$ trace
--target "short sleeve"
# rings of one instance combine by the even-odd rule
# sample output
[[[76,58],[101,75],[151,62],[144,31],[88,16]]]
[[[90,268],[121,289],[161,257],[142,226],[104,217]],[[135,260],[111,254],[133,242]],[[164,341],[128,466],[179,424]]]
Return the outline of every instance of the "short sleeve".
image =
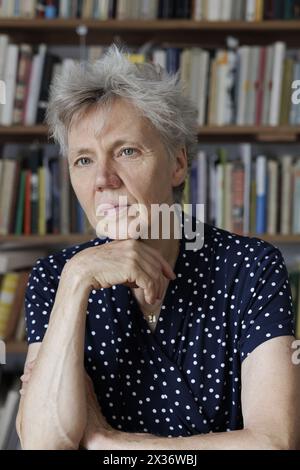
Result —
[[[272,338],[288,335],[294,335],[294,317],[292,297],[288,274],[283,257],[279,249],[267,243],[263,253],[255,257],[248,269],[247,274],[247,281],[245,284],[245,300],[241,324],[239,344],[240,358],[242,362],[258,345]]]
[[[26,290],[24,302],[25,304],[25,318],[27,342],[29,344],[42,341],[48,325],[51,311],[54,303],[57,286],[57,276],[47,267],[47,259],[39,259],[35,264],[30,274]]]

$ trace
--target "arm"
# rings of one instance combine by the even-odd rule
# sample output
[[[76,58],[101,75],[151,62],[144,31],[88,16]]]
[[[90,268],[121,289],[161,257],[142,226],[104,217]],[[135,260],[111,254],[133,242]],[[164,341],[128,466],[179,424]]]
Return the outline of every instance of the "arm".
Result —
[[[289,336],[285,336],[272,339],[260,345],[242,362],[242,404],[244,423],[244,430],[173,438],[158,437],[150,434],[136,433],[128,433],[119,431],[107,432],[98,432],[91,441],[90,449],[135,450],[141,449],[158,450],[192,450],[269,449],[300,449],[300,402],[299,398],[300,382],[300,366],[292,365],[292,352],[291,345],[294,338]]]
[[[26,393],[21,399],[17,422],[22,449],[67,449],[78,448],[86,423],[86,411],[83,356],[84,350],[85,313],[90,289],[76,276],[69,274],[68,269],[63,269],[53,308],[49,325],[42,344],[40,346],[38,355]]]
[[[17,424],[22,447],[26,449],[77,449],[86,428],[87,420],[87,408],[84,369],[84,347],[86,312],[90,290],[110,287],[116,284],[132,285],[142,288],[149,303],[153,303],[162,292],[164,276],[172,279],[175,275],[170,266],[157,251],[136,240],[112,241],[99,247],[90,247],[76,254],[65,266],[62,272],[48,327],[35,362],[26,391],[22,396],[18,415]],[[103,417],[100,422],[104,422]]]

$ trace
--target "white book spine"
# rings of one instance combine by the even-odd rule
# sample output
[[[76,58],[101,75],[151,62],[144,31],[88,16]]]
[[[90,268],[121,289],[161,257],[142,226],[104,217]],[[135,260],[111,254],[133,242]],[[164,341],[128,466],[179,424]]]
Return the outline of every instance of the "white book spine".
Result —
[[[267,206],[268,210],[267,231],[268,234],[275,235],[277,228],[277,219],[278,209],[277,204],[278,182],[278,163],[274,161],[270,160],[268,163],[268,195]]]
[[[207,20],[210,21],[217,21],[221,19],[221,0],[209,0],[206,5],[207,5]]]
[[[195,0],[194,3],[194,15],[193,19],[196,20],[204,20],[204,0]]]
[[[7,35],[0,35],[0,80],[4,80],[4,76],[6,67],[5,66],[7,54],[8,42],[9,44],[9,39]]]
[[[295,177],[294,176],[293,193],[293,234],[300,234],[300,160],[298,160],[298,161],[294,167]]]
[[[266,193],[266,165],[267,161],[266,156],[262,155],[258,155],[256,161],[256,192],[257,196],[264,196]]]
[[[274,61],[273,67],[272,80],[273,84],[270,99],[270,106],[269,125],[275,126],[279,124],[279,118],[281,98],[282,83],[283,73],[283,67],[286,48],[286,44],[282,42],[278,42],[275,44]]]
[[[15,94],[17,73],[18,59],[19,47],[14,44],[9,44],[7,51],[7,66],[5,72],[4,79],[6,90],[6,101],[2,108],[1,119],[1,124],[8,126],[12,125],[13,121],[13,114]]]
[[[100,15],[100,19],[105,20],[109,19],[108,18],[109,10],[109,0],[99,0],[99,7]]]
[[[282,155],[282,182],[281,205],[281,215],[280,228],[281,234],[286,235],[290,234],[291,228],[291,189],[292,177],[291,173],[292,161],[292,155]]]
[[[256,7],[256,0],[246,0],[246,7],[245,16],[245,20],[251,22],[251,21],[255,21]]]
[[[190,80],[191,74],[191,59],[192,49],[184,49],[180,56],[180,78],[183,89],[184,95],[190,97],[191,95],[191,78]]]
[[[224,166],[223,164],[219,164],[217,165],[216,176],[216,184],[217,182],[216,189],[216,225],[221,228],[223,228],[223,201],[224,193],[223,189],[224,179]]]
[[[238,125],[245,125],[246,103],[246,95],[248,79],[248,71],[250,51],[250,47],[246,46],[242,46],[238,51],[239,57],[240,76],[238,88],[237,124]]]
[[[160,65],[165,71],[166,69],[166,51],[162,49],[158,49],[154,51],[153,56],[153,63],[156,65]]]
[[[201,150],[199,150],[197,156],[197,203],[206,205],[207,201],[207,156],[205,152]]]
[[[270,102],[271,92],[272,76],[273,72],[274,50],[274,45],[267,47],[266,66],[264,82],[263,104],[262,115],[262,125],[269,125]]]
[[[68,0],[60,0],[59,11],[59,17],[62,18],[68,18],[69,16],[69,9]]]
[[[31,77],[30,75],[29,92],[29,97],[27,106],[25,114],[25,125],[34,125],[36,121],[37,110],[40,91],[44,64],[47,46],[42,43],[39,47],[39,52],[34,56]]]
[[[246,235],[250,232],[250,206],[251,184],[251,176],[252,162],[251,145],[246,143],[241,145],[241,157],[244,165],[245,175],[244,201],[244,211],[243,230]]]
[[[222,0],[221,5],[221,20],[224,21],[229,21],[233,18],[231,18],[232,10],[232,1],[235,1],[233,0]]]
[[[208,76],[209,66],[209,53],[206,51],[202,51],[200,58],[199,82],[198,91],[198,125],[204,125],[205,123],[206,110],[207,98]]]
[[[228,62],[227,51],[220,51],[218,55],[217,68],[217,86],[218,90],[217,95],[217,102],[216,107],[217,111],[216,116],[216,125],[222,125],[226,124],[226,117],[225,119],[226,111],[226,81],[228,74],[229,67]]]

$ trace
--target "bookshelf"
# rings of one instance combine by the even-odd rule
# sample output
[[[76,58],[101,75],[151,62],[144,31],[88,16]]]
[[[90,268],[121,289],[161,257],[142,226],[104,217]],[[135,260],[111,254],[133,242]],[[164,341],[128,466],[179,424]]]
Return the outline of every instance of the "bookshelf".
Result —
[[[97,236],[93,234],[72,233],[64,235],[59,234],[37,235],[0,235],[0,246],[7,243],[21,244],[25,246],[30,246],[45,245],[52,246],[50,245],[76,244],[83,243]],[[280,235],[260,234],[259,237],[271,243],[300,244],[300,235]],[[253,237],[258,236],[254,233],[249,233],[247,236]]]
[[[22,354],[22,355],[26,354],[28,347],[26,342],[24,341],[21,341],[17,342],[8,342],[6,345],[6,351],[8,355],[17,354]]]
[[[44,19],[0,18],[0,31],[9,34],[15,39],[24,39],[24,35],[32,41],[36,39],[40,42],[45,39],[48,44],[59,44],[63,40],[63,44],[71,44],[78,40],[77,27],[83,25],[88,28],[87,44],[100,39],[102,43],[110,42],[117,35],[121,33],[124,40],[138,43],[151,39],[164,40],[173,43],[184,40],[185,43],[197,42],[205,40],[205,46],[223,43],[228,34],[233,34],[246,44],[261,43],[265,44],[275,37],[283,36],[285,41],[290,45],[300,43],[294,32],[299,32],[300,20],[271,20],[247,22],[243,21],[201,21],[189,19],[125,20],[112,19],[108,20],[86,19],[58,19],[48,20]],[[176,31],[176,38],[170,35]],[[248,33],[256,33],[251,35]]]

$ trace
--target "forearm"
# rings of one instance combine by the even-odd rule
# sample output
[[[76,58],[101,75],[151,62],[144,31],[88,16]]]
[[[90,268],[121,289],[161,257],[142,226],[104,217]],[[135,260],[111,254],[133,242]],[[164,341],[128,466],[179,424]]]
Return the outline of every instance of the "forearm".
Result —
[[[79,443],[86,421],[86,413],[84,373],[84,346],[86,311],[89,291],[80,280],[73,276],[69,271],[63,270],[58,288],[47,331],[44,337],[26,393],[21,399],[20,412],[20,434],[22,447],[28,449],[50,448],[54,449],[65,448],[73,448]]]
[[[255,433],[247,429],[236,431],[204,434],[200,434],[188,437],[164,437],[141,433],[129,433],[118,431],[106,434],[104,442],[102,434],[97,441],[97,434],[94,439],[91,450],[103,449],[118,450],[216,450],[252,450],[256,449],[263,450],[271,450],[276,448],[271,439],[267,435],[260,433]]]

